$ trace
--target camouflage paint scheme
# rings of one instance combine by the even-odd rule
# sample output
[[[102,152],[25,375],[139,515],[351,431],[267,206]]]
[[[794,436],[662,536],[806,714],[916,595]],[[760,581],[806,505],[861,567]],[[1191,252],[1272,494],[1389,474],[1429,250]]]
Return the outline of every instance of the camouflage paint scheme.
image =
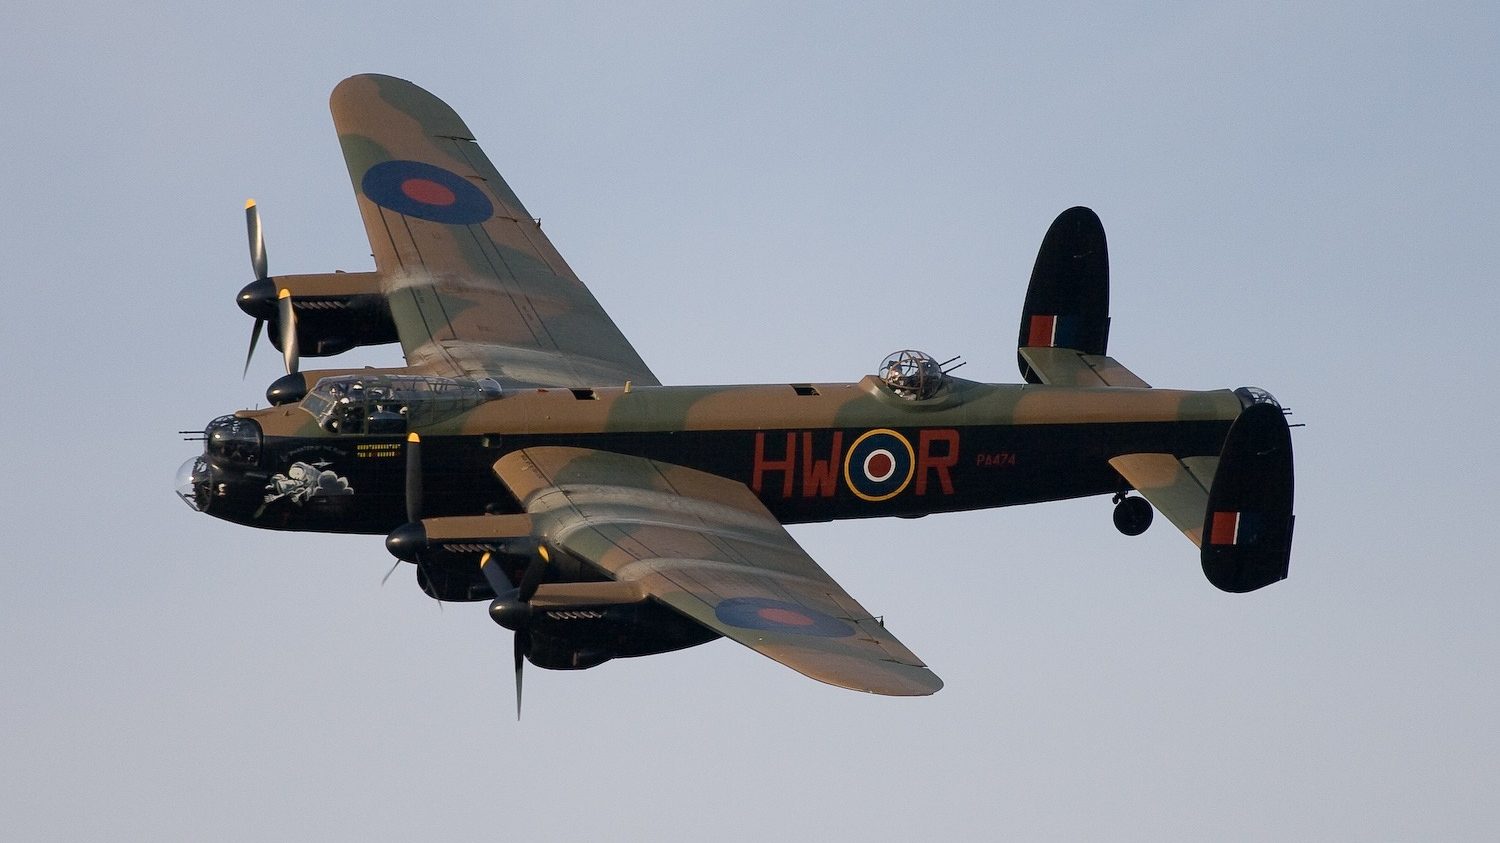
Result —
[[[408,81],[365,74],[341,82],[330,103],[377,266],[375,273],[278,276],[245,288],[241,307],[261,306],[279,348],[273,294],[292,299],[298,345],[308,357],[400,338],[408,368],[294,373],[271,387],[272,407],[210,422],[204,455],[186,466],[183,494],[194,507],[225,520],[270,529],[387,534],[392,553],[417,564],[420,587],[442,600],[491,600],[495,620],[517,630],[518,691],[520,658],[551,668],[585,668],[611,658],[667,651],[725,635],[822,682],[891,696],[931,694],[943,683],[797,545],[781,525],[844,518],[907,516],[1107,494],[1143,506],[1125,493],[1136,488],[1202,549],[1205,574],[1220,589],[1250,591],[1285,577],[1291,542],[1292,453],[1281,408],[1260,390],[1155,390],[1108,356],[1108,265],[1102,225],[1087,208],[1067,210],[1046,234],[1023,309],[1017,352],[1026,384],[982,384],[935,373],[920,394],[874,374],[849,383],[663,387],[557,252],[448,106]],[[446,400],[397,399],[400,378],[413,376]]]

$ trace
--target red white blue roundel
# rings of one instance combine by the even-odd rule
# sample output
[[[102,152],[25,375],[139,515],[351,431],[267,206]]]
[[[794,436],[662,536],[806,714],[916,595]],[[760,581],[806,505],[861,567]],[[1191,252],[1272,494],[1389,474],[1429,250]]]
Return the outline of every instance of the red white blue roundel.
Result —
[[[738,597],[724,600],[715,607],[715,615],[723,623],[736,627],[833,638],[853,635],[853,628],[835,617],[794,603],[759,597]]]
[[[422,162],[406,160],[392,160],[378,163],[367,170],[360,184],[364,194],[377,205],[404,215],[433,222],[455,225],[469,225],[482,223],[494,214],[493,205],[485,193],[468,180],[448,170]]]
[[[894,497],[906,488],[914,473],[914,453],[911,445],[903,436],[890,429],[877,429],[865,433],[853,442],[845,458],[844,475],[847,486],[858,497],[867,501],[878,502]]]

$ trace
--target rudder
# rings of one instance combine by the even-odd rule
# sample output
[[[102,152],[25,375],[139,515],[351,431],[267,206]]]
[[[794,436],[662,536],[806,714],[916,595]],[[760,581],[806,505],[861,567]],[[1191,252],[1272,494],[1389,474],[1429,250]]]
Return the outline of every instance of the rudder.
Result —
[[[1109,324],[1109,267],[1106,238],[1101,221],[1091,209],[1079,206],[1063,211],[1049,227],[1040,247],[1024,303],[1017,348],[1065,348],[1089,355],[1106,355]],[[1018,360],[1023,375],[1031,384],[1044,382],[1023,355]]]
[[[1201,558],[1204,574],[1213,585],[1227,592],[1245,593],[1277,582],[1287,577],[1294,521],[1293,508],[1294,480],[1292,446],[1288,423],[1280,406],[1273,401],[1263,401],[1248,406],[1234,422],[1225,441],[1209,493],[1202,536]]]

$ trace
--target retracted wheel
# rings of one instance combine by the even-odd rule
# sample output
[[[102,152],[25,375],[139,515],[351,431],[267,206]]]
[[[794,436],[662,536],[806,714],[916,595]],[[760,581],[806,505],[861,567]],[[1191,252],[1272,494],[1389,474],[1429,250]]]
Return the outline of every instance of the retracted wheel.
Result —
[[[1119,531],[1128,536],[1136,536],[1145,532],[1153,522],[1154,511],[1151,505],[1142,497],[1131,496],[1121,498],[1115,505],[1113,513],[1113,521]]]

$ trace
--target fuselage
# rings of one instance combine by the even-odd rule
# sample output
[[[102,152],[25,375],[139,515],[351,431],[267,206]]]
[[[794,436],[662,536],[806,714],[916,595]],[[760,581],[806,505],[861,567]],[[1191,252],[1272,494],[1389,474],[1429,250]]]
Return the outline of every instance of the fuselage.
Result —
[[[269,529],[384,534],[406,521],[406,435],[418,431],[423,443],[424,517],[520,512],[521,506],[491,470],[497,459],[518,448],[563,445],[629,454],[698,469],[746,483],[782,523],[883,516],[905,517],[1120,492],[1128,487],[1107,460],[1126,453],[1168,453],[1180,457],[1217,455],[1243,404],[1235,392],[985,384],[950,378],[936,395],[916,401],[902,396],[876,377],[850,383],[516,390],[488,395],[441,415],[382,405],[382,417],[334,419],[328,398],[238,413],[210,424],[206,454],[185,468],[183,495],[200,510],[230,521]]]

